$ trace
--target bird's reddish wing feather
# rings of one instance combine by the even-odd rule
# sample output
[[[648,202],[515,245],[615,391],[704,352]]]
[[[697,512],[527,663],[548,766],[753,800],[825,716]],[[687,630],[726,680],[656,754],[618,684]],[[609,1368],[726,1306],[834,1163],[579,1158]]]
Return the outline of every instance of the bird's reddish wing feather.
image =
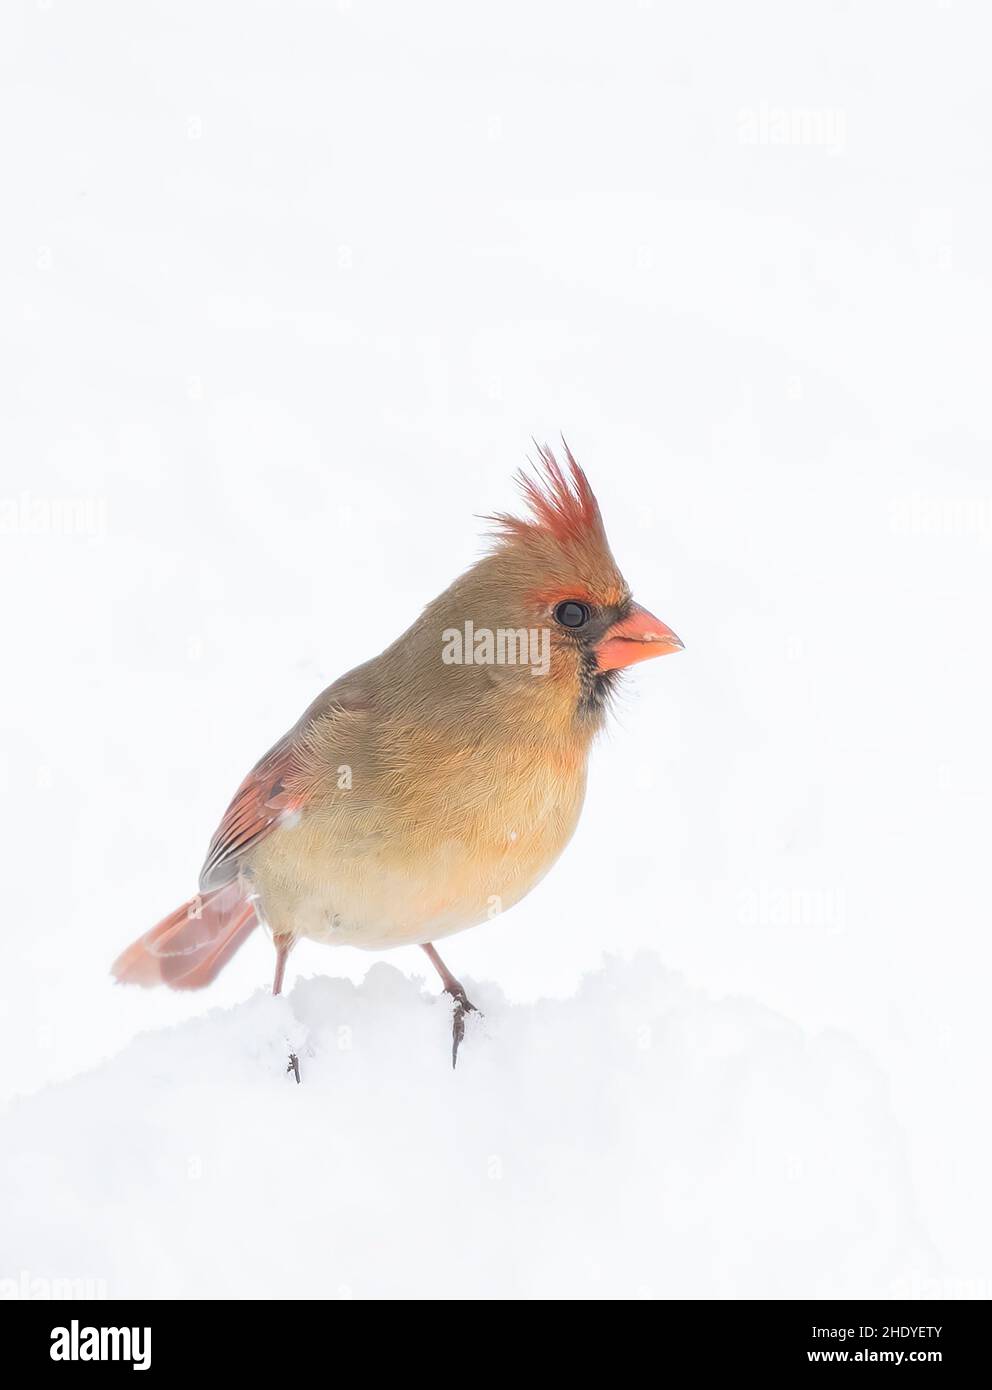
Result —
[[[243,855],[279,822],[302,806],[305,798],[298,784],[298,768],[296,764],[295,729],[278,742],[243,780],[211,841],[200,879],[201,890],[214,888],[236,876]]]
[[[318,721],[323,725],[365,710],[367,701],[348,678],[343,678],[319,695],[294,727],[276,743],[243,780],[212,839],[200,878],[200,892],[217,888],[237,877],[245,854],[275,827],[305,806],[314,789],[314,779],[310,765],[309,742]]]

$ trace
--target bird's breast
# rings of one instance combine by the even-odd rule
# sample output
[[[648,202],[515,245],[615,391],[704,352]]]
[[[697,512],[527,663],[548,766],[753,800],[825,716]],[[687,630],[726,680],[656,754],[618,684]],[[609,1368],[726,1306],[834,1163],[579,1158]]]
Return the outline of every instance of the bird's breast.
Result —
[[[433,756],[415,767],[410,759],[377,777],[371,767],[353,778],[351,787],[329,786],[315,804],[264,840],[252,862],[262,909],[272,928],[324,941],[377,949],[433,940],[497,916],[525,896],[555,862],[574,831],[584,798],[586,771],[584,755],[524,747],[492,751],[452,748],[433,750]]]

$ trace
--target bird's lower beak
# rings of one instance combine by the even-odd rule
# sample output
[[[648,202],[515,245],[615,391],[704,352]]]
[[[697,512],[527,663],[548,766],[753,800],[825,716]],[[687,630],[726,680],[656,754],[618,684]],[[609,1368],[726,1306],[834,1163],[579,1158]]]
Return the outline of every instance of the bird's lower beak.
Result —
[[[598,666],[601,671],[620,669],[649,658],[681,650],[684,644],[669,627],[639,605],[633,605],[629,615],[608,630],[595,648]]]

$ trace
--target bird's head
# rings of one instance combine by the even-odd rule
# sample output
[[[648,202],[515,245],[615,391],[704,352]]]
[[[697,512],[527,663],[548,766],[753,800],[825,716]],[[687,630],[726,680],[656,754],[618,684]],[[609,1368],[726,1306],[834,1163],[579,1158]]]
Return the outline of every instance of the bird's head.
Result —
[[[517,476],[530,513],[523,518],[501,513],[489,519],[495,530],[494,548],[427,608],[408,636],[415,640],[402,651],[416,651],[418,672],[433,670],[429,688],[448,711],[459,707],[473,723],[480,705],[490,714],[574,730],[577,724],[591,734],[598,728],[621,671],[635,663],[682,649],[682,643],[669,627],[636,602],[610,551],[597,501],[583,472],[565,445],[565,464],[561,466],[550,449],[542,447],[533,470]]]
[[[557,685],[571,692],[578,716],[596,718],[602,712],[622,670],[638,662],[683,649],[683,643],[667,625],[635,601],[612,555],[595,494],[566,444],[564,467],[547,446],[538,449],[538,460],[531,473],[521,472],[517,478],[531,514],[523,519],[502,513],[493,518],[498,540],[492,566],[504,581],[507,605],[521,622],[547,630],[551,657],[551,674]]]

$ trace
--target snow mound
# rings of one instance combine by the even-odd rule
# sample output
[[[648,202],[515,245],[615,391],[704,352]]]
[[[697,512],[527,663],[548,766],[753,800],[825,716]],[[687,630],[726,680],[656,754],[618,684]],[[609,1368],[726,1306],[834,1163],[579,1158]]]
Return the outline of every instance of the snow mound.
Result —
[[[492,984],[468,985],[485,1017],[470,1017],[457,1071],[450,1070],[450,1001],[419,988],[391,966],[376,963],[360,985],[328,977],[304,980],[281,1000],[262,995],[175,1028],[144,1035],[102,1068],[12,1104],[0,1125],[6,1171],[0,1278],[93,1280],[112,1297],[725,1297],[884,1296],[926,1273],[932,1257],[917,1220],[902,1136],[890,1115],[883,1074],[850,1039],[834,1032],[813,1036],[745,999],[710,1000],[647,955],[630,962],[610,961],[569,1000],[510,1006]],[[301,1056],[303,1084],[285,1073],[290,1046]]]

